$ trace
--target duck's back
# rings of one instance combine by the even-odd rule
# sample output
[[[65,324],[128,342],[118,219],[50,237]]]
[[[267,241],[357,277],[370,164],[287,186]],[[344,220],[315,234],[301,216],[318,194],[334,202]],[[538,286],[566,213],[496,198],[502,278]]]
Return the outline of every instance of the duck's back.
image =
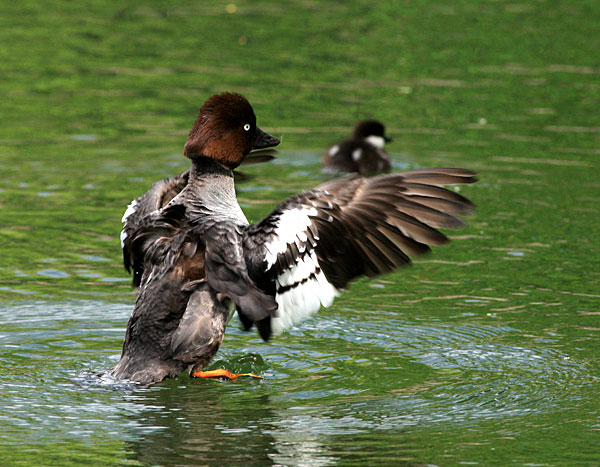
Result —
[[[336,172],[355,172],[364,175],[388,171],[391,166],[388,155],[382,150],[376,147],[365,140],[357,139],[348,139],[337,144],[328,150],[323,159],[323,164],[327,171]]]
[[[159,267],[148,264],[149,271],[142,286],[128,325],[121,359],[112,372],[115,377],[135,381],[142,384],[149,384],[160,381],[167,377],[173,377],[187,369],[204,368],[216,353],[222,341],[228,319],[232,311],[227,302],[217,299],[216,294],[204,280],[204,252],[200,250],[193,252],[183,248],[174,260],[172,265],[161,271]],[[178,243],[183,240],[175,238],[173,242]]]

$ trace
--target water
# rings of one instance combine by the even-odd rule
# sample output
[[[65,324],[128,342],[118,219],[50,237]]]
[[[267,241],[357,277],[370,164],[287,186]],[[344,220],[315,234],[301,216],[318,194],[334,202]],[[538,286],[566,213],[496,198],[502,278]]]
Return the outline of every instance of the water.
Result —
[[[2,123],[0,133],[0,455],[5,465],[271,465],[522,464],[526,465],[599,464],[599,228],[600,80],[597,2],[527,1],[512,3],[490,1],[377,4],[312,2],[205,2],[201,5],[122,2],[117,6],[96,2],[52,4],[20,2],[5,5],[0,32]],[[156,180],[187,169],[180,151],[198,107],[211,93],[224,90],[243,92],[254,105],[261,128],[283,138],[279,160],[247,169],[238,197],[250,220],[260,220],[283,198],[324,181],[319,155],[363,116],[385,121],[394,140],[389,147],[396,170],[457,165],[479,171],[480,182],[461,191],[479,205],[467,228],[452,233],[453,242],[405,270],[370,281],[357,281],[331,308],[267,345],[233,321],[212,367],[260,373],[265,379],[230,382],[192,380],[184,375],[144,390],[100,378],[98,372],[118,362],[125,327],[135,297],[120,263],[119,220],[128,202]]]

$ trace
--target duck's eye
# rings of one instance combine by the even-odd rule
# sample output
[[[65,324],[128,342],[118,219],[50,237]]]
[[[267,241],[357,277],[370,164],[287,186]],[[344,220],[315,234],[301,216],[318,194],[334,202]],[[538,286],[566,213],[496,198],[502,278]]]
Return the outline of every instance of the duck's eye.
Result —
[[[250,124],[245,124],[243,127],[243,128],[245,131],[249,131],[251,127]]]

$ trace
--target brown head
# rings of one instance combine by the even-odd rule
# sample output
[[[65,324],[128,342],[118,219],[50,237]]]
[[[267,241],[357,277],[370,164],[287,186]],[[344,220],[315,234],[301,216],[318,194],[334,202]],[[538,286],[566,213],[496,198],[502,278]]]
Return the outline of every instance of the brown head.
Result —
[[[277,146],[280,141],[257,127],[255,114],[249,102],[242,96],[238,94],[226,92],[211,96],[202,106],[185,144],[184,154],[192,160],[196,156],[202,156],[214,159],[228,168],[233,169],[240,165],[243,159],[251,150]]]

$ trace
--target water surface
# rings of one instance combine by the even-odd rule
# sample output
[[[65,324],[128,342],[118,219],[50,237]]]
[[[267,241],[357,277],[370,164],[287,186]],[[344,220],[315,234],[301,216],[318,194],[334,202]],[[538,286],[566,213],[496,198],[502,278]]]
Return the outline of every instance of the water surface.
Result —
[[[322,2],[204,2],[200,5],[124,2],[119,7],[92,1],[70,5],[21,2],[5,5],[1,41],[0,213],[0,456],[7,465],[174,465],[294,465],[503,464],[554,465],[599,463],[599,239],[600,69],[597,61],[599,12],[597,2],[436,2],[371,4]],[[371,281],[357,281],[330,309],[267,344],[232,320],[222,348],[212,366],[262,374],[263,381],[196,381],[184,375],[149,388],[136,388],[97,376],[118,361],[126,323],[135,298],[121,264],[119,244],[120,219],[127,204],[159,178],[174,175],[188,168],[181,148],[199,105],[212,93],[224,90],[243,92],[254,105],[260,127],[284,139],[278,160],[243,170],[248,177],[239,187],[239,199],[250,221],[260,220],[282,199],[325,180],[318,162],[323,149],[348,133],[357,119],[374,116],[388,124],[395,170],[456,165],[479,171],[480,183],[460,189],[479,206],[466,228],[450,234],[454,242],[415,262],[414,266]]]

